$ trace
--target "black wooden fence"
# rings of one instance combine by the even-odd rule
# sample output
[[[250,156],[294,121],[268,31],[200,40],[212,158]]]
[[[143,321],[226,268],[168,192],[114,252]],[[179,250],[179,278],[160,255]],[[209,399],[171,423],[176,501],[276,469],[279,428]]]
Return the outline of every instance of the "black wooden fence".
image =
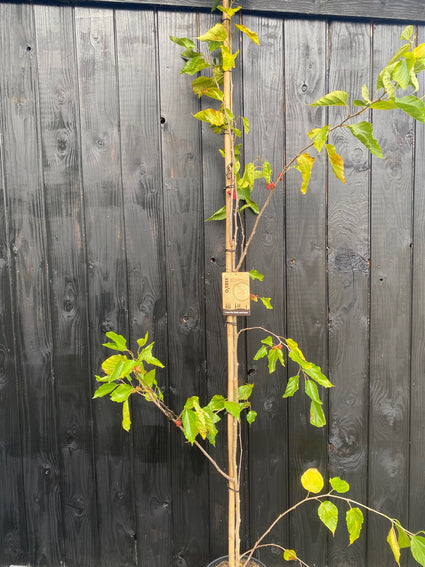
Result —
[[[209,0],[135,1],[127,3],[42,5],[22,2],[0,5],[0,565],[123,567],[201,567],[226,551],[225,484],[154,410],[137,400],[132,405],[133,425],[130,435],[121,430],[119,408],[104,400],[91,401],[107,329],[130,335],[132,343],[147,330],[156,341],[156,355],[167,364],[160,376],[169,404],[178,409],[189,394],[207,397],[225,388],[224,322],[219,307],[224,254],[223,225],[203,221],[223,203],[222,161],[217,151],[220,140],[190,116],[201,108],[187,77],[180,76],[180,50],[167,36],[197,36],[218,18],[208,12]],[[243,346],[241,379],[255,382],[253,403],[260,415],[245,437],[244,546],[249,545],[280,511],[302,496],[298,477],[309,465],[351,482],[352,496],[397,517],[415,530],[425,527],[425,295],[425,128],[400,113],[373,116],[375,130],[387,160],[373,159],[356,140],[341,132],[334,140],[346,160],[346,186],[335,180],[323,160],[315,169],[308,195],[299,193],[299,178],[291,174],[261,224],[246,265],[266,274],[263,292],[274,299],[272,313],[255,306],[249,324],[269,327],[297,340],[308,357],[321,365],[335,385],[326,404],[329,427],[317,431],[308,424],[308,408],[300,395],[287,403],[282,397],[288,374],[286,369],[269,378],[264,363],[251,360],[261,335],[250,334]],[[306,131],[342,116],[339,111],[308,107],[308,103],[336,87],[359,95],[363,83],[371,84],[398,44],[403,25],[416,22],[418,41],[425,41],[425,10],[422,0],[383,1],[247,0],[242,22],[259,32],[262,49],[245,40],[240,46],[242,69],[235,72],[236,111],[251,118],[251,131],[244,146],[247,159],[269,158],[275,171],[306,142]],[[309,565],[387,567],[394,560],[384,547],[389,525],[369,518],[362,538],[350,548],[343,528],[331,539],[311,509],[294,515],[274,529],[274,542],[296,549]],[[269,567],[283,565],[281,554],[266,548],[260,555]],[[223,457],[223,440],[218,441],[217,456]],[[268,192],[261,186],[258,201]]]

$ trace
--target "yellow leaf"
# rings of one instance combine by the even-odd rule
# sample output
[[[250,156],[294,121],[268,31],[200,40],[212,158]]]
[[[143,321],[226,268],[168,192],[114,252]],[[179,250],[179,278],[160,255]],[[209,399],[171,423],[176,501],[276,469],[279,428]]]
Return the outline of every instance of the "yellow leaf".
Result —
[[[418,45],[412,52],[415,58],[417,59],[421,58],[425,56],[425,43],[421,43],[423,44]]]
[[[336,151],[335,146],[330,144],[326,144],[326,148],[328,155],[328,157],[335,175],[342,183],[345,183],[344,167],[344,163],[343,159]]]
[[[392,526],[389,533],[387,538],[387,542],[388,542],[394,555],[394,557],[398,565],[400,566],[400,562],[399,561],[401,553],[396,532],[394,528],[394,524]]]
[[[311,171],[316,158],[310,156],[309,153],[304,153],[297,158],[297,165],[293,167],[300,172],[302,176],[302,181],[301,191],[304,195],[307,190],[311,175]]]
[[[283,556],[286,561],[295,561],[298,559],[295,551],[293,550],[285,550],[284,552],[284,556]]]
[[[258,45],[260,45],[259,39],[257,34],[253,31],[248,28],[247,26],[236,24],[236,28],[238,29],[247,35],[252,41]]]
[[[102,369],[107,375],[111,375],[113,372],[118,362],[124,361],[123,362],[128,360],[126,356],[122,355],[114,355],[106,359],[102,364]]]
[[[314,468],[311,468],[304,472],[304,473],[301,477],[301,482],[304,489],[315,494],[320,493],[324,486],[324,481],[322,476],[318,469]]]

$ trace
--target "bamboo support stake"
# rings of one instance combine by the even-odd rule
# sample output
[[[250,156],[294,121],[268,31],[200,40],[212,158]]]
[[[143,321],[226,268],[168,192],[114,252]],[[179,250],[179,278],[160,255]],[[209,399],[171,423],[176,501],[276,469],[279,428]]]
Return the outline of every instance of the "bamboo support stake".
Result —
[[[228,472],[230,479],[228,493],[228,543],[229,567],[238,567],[240,550],[239,535],[240,514],[239,487],[237,465],[237,421],[232,415],[228,414]],[[235,272],[236,249],[234,219],[234,209],[236,201],[232,198],[236,189],[234,166],[234,146],[231,128],[226,128],[224,138],[225,164],[226,206],[226,272]],[[237,316],[227,316],[228,385],[228,401],[237,401],[238,382],[237,375]],[[232,109],[232,76],[230,70],[224,72],[224,97],[223,101],[225,112]],[[229,18],[223,11],[223,25],[227,32],[226,46],[231,50],[231,31]],[[229,8],[229,0],[223,0],[223,8]]]

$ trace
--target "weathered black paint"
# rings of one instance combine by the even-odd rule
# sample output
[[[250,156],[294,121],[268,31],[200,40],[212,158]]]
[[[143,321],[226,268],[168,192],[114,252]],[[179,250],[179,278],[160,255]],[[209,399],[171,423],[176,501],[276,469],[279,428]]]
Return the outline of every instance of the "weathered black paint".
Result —
[[[197,35],[218,18],[203,11],[166,8],[166,2],[98,6],[0,3],[0,473],[0,565],[87,566],[200,567],[226,551],[225,484],[143,399],[132,401],[133,427],[130,435],[120,430],[120,408],[104,400],[91,401],[107,329],[129,334],[132,343],[147,330],[156,341],[157,356],[168,365],[159,374],[167,398],[178,410],[187,396],[196,393],[203,401],[225,387],[224,321],[219,310],[221,272],[224,266],[223,227],[203,220],[222,205],[224,191],[218,138],[189,116],[207,103],[192,96],[189,78],[179,76],[179,50],[167,35]],[[255,306],[249,324],[264,324],[298,341],[308,357],[321,364],[335,385],[326,404],[329,427],[314,431],[307,422],[308,407],[299,396],[288,403],[281,398],[290,367],[269,378],[264,363],[251,360],[260,336],[241,340],[241,379],[255,382],[254,404],[262,415],[243,436],[250,469],[244,472],[243,495],[247,521],[243,534],[244,545],[256,538],[283,506],[302,495],[298,477],[308,465],[348,479],[354,496],[378,506],[419,529],[424,527],[423,337],[424,315],[424,128],[399,114],[374,118],[387,161],[372,159],[356,140],[342,132],[334,141],[345,158],[347,184],[338,183],[319,158],[307,196],[300,195],[298,173],[293,171],[262,222],[245,265],[265,272],[264,295],[273,297],[273,313]],[[370,83],[398,41],[402,25],[295,17],[288,3],[247,2],[247,11],[262,9],[263,15],[245,14],[242,21],[261,35],[262,50],[244,38],[240,46],[244,69],[235,73],[235,112],[250,117],[251,131],[246,140],[245,159],[269,158],[275,171],[307,140],[305,133],[327,120],[325,111],[306,106],[329,89],[342,88],[358,93],[364,83]],[[341,532],[329,544],[325,528],[302,512],[276,529],[277,541],[295,547],[310,565],[379,565],[386,535],[380,523],[370,522],[364,537],[347,551],[347,537]],[[386,12],[387,4],[359,1],[354,3],[321,2],[316,15],[378,17],[419,19],[422,3],[411,0]],[[266,549],[261,555],[269,567],[281,565],[281,558]],[[312,14],[313,5],[306,0],[297,4],[297,13]],[[226,448],[221,437],[217,453],[223,462]],[[293,17],[263,14],[280,9]],[[259,183],[258,200],[265,199],[266,189]],[[200,0],[191,7],[205,8],[207,3]],[[333,109],[329,121],[340,115]]]

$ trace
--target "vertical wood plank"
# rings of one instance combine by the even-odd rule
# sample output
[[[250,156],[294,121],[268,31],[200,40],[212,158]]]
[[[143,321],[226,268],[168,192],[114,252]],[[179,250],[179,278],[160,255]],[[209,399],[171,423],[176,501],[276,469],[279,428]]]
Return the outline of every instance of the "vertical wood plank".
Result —
[[[87,314],[86,273],[81,195],[80,151],[78,125],[78,100],[76,75],[73,13],[71,7],[53,7],[35,6],[39,79],[43,178],[45,188],[48,253],[50,271],[52,323],[54,341],[53,366],[55,374],[58,415],[57,424],[61,461],[62,504],[64,516],[63,530],[65,535],[63,557],[67,565],[90,565],[97,557],[97,524],[91,427],[91,378],[89,372]]]
[[[249,378],[255,385],[251,401],[254,409],[258,407],[258,417],[249,430],[250,506],[251,538],[255,542],[279,514],[288,507],[288,495],[284,488],[287,482],[288,455],[287,432],[287,403],[282,398],[286,384],[286,370],[278,365],[276,372],[270,377],[265,360],[252,361],[266,334],[255,331],[247,333]],[[243,60],[244,64],[244,113],[250,122],[250,130],[245,143],[245,163],[267,159],[273,168],[272,180],[276,180],[284,164],[283,35],[283,20],[244,16],[243,23],[258,33],[261,47],[244,38]],[[266,276],[263,282],[251,282],[252,293],[271,298],[273,310],[268,312],[261,302],[251,304],[252,315],[247,321],[248,326],[261,326],[285,337],[285,260],[284,183],[277,190],[269,207],[262,218],[247,257],[246,270],[255,269]],[[281,550],[270,548],[260,551],[261,560],[269,566],[281,565]],[[288,533],[287,526],[283,521],[272,533],[270,540],[284,546],[288,546]],[[267,197],[266,181],[258,180],[253,198],[261,207]],[[248,236],[252,230],[255,219],[254,215],[246,213],[246,230]]]
[[[91,355],[92,370],[98,371],[102,360],[108,352],[100,346],[105,340],[105,332],[112,330],[127,335],[127,290],[122,203],[120,152],[118,125],[118,109],[113,10],[76,9],[76,37],[78,64],[82,147],[82,167],[87,245],[89,315]],[[131,468],[131,438],[121,427],[121,405],[116,405],[105,399],[99,399],[94,405],[95,425],[95,448],[100,548],[100,563],[104,566],[127,566],[136,564],[135,533]]]
[[[3,147],[5,138],[3,106],[0,101],[0,433],[0,476],[2,483],[0,494],[0,564],[16,564],[28,562],[26,531],[25,507],[19,413],[15,350],[15,340],[11,286],[11,249],[9,235],[9,220],[6,205],[5,180],[5,165]],[[4,5],[0,5],[0,37],[5,37],[9,31],[2,27],[7,20]]]
[[[368,390],[369,284],[369,189],[370,161],[368,150],[350,134],[349,129],[340,129],[329,139],[344,160],[346,185],[337,180],[329,166],[328,204],[329,342],[329,377],[335,388],[330,391],[330,405],[329,464],[331,476],[339,476],[350,483],[350,497],[363,502],[367,501]],[[350,93],[350,100],[360,97],[362,85],[370,83],[370,25],[357,23],[333,22],[330,29],[330,54],[329,91],[342,89]],[[341,529],[336,532],[335,538],[331,538],[329,548],[329,565],[339,566],[364,565],[366,537],[362,537],[354,545],[347,547],[347,533]],[[332,126],[346,118],[346,109],[330,109],[329,122]],[[341,507],[341,519],[345,514],[345,507]]]
[[[151,339],[155,341],[155,355],[166,364],[167,358],[166,291],[164,266],[163,207],[160,145],[160,117],[158,105],[156,53],[156,14],[152,11],[119,11],[116,13],[122,160],[122,165],[129,299],[130,325],[132,344],[148,331]],[[137,550],[138,564],[159,567],[172,564],[171,486],[170,467],[166,465],[170,454],[169,425],[156,408],[139,398],[132,401],[132,425],[134,437],[134,479],[137,527]],[[167,386],[167,370],[157,369],[158,383]]]
[[[170,384],[170,403],[180,412],[188,396],[201,394],[201,398],[205,398],[204,274],[204,260],[203,213],[200,132],[200,124],[191,115],[199,110],[199,104],[192,92],[190,76],[178,76],[182,65],[179,46],[169,41],[169,35],[180,37],[194,37],[198,34],[196,14],[176,12],[172,20],[165,12],[158,12],[159,54],[161,101],[161,115],[165,118],[162,139],[167,287],[168,293],[168,321]],[[208,563],[208,496],[207,492],[208,466],[203,457],[183,442],[179,431],[172,430],[173,519],[175,552],[172,565],[194,567]]]
[[[425,477],[424,473],[425,453],[425,417],[423,408],[425,407],[425,386],[423,378],[425,374],[424,342],[425,314],[424,286],[425,278],[425,165],[423,157],[425,153],[425,129],[423,124],[416,122],[415,173],[413,259],[412,324],[412,343],[411,347],[412,359],[411,394],[410,459],[409,527],[414,532],[422,529],[425,524],[425,510],[423,504],[423,495],[425,491]],[[425,42],[425,26],[418,26],[418,44]],[[424,93],[425,83],[424,77],[420,75],[420,93]]]
[[[300,177],[298,172],[290,172],[287,183],[286,235],[287,241],[287,331],[289,337],[297,341],[306,358],[320,365],[326,374],[327,348],[326,234],[326,177],[323,162],[318,161],[313,169],[309,191],[305,196],[300,193]],[[307,135],[311,128],[325,125],[325,115],[323,110],[306,106],[324,94],[326,89],[327,28],[323,21],[287,20],[285,26],[286,145],[288,160],[309,142]],[[290,445],[289,454],[290,472],[289,477],[290,505],[305,496],[300,484],[300,476],[309,467],[317,467],[325,477],[327,473],[327,428],[316,429],[309,422],[309,405],[302,391],[289,401],[289,433]],[[320,565],[326,562],[326,533],[312,510],[305,510],[292,515],[290,526],[291,534],[291,545],[309,565]],[[325,412],[328,405],[324,394]]]
[[[406,523],[408,510],[408,477],[409,465],[407,448],[409,443],[410,333],[412,211],[412,120],[403,113],[375,113],[373,118],[375,137],[380,141],[385,160],[373,157],[371,216],[371,322],[369,488],[370,505]],[[374,49],[373,70],[374,80],[381,69],[400,45],[399,37],[403,26],[377,25],[374,29]],[[392,552],[384,548],[376,542],[385,541],[389,527],[378,519],[370,518],[368,525],[368,564],[390,564]]]
[[[6,206],[9,214],[9,239],[13,254],[12,267],[12,283],[16,339],[17,371],[21,409],[22,448],[24,461],[25,511],[28,532],[29,560],[32,564],[51,566],[60,564],[62,545],[62,518],[60,501],[59,464],[57,446],[54,377],[52,369],[52,340],[50,322],[46,243],[45,209],[42,180],[40,176],[37,104],[38,98],[36,85],[37,73],[35,35],[32,6],[26,5],[11,5],[2,6],[2,33],[0,37],[0,66],[2,70],[0,81],[3,114]]]

